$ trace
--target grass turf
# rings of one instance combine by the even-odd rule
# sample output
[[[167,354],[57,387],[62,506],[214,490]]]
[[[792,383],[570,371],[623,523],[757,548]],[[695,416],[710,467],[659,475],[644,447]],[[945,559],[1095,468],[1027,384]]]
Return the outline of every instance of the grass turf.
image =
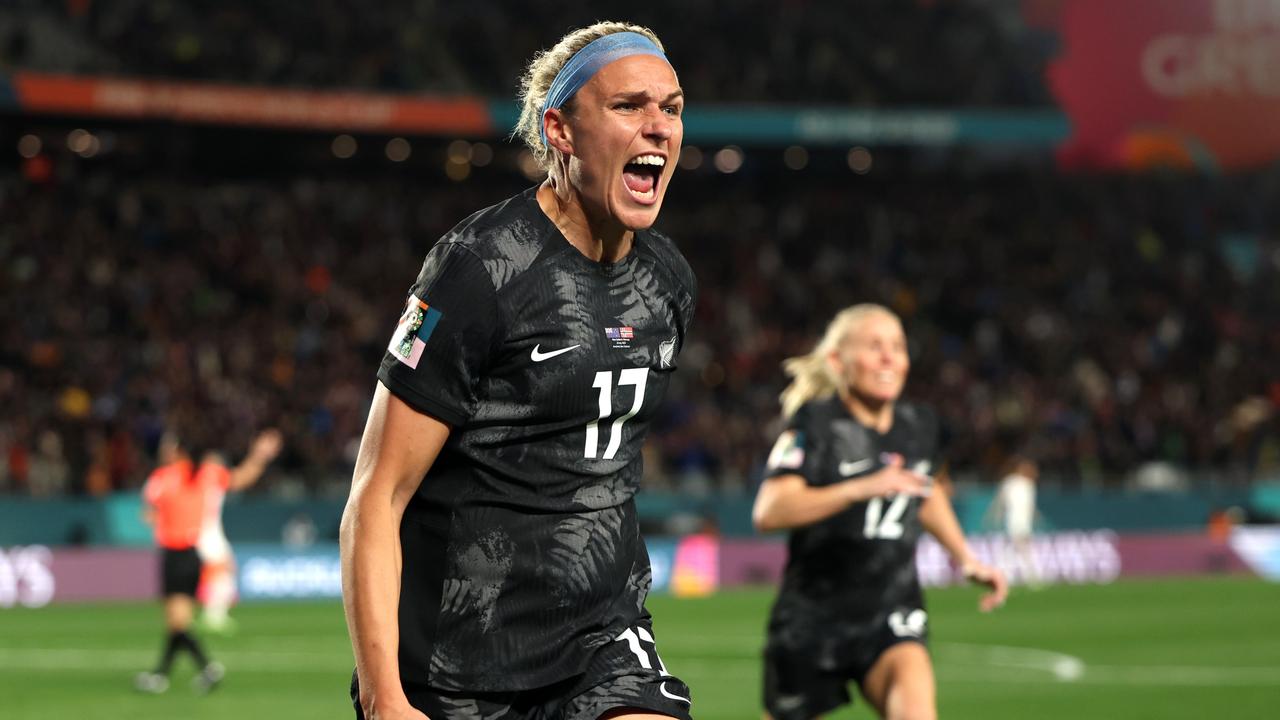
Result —
[[[1272,717],[1280,705],[1280,585],[1244,578],[1126,581],[1108,586],[1058,586],[1035,592],[1017,591],[1005,608],[989,616],[977,613],[975,589],[939,590],[928,594],[942,718],[1008,719]],[[208,697],[195,696],[188,683],[194,672],[186,658],[180,659],[171,690],[163,696],[141,696],[131,689],[132,675],[153,664],[161,642],[159,604],[82,605],[0,610],[0,717],[30,720],[274,718],[351,718],[346,697],[351,661],[340,605],[333,603],[247,604],[235,610],[240,630],[234,637],[205,637],[215,656],[229,667],[224,685]],[[688,682],[694,691],[694,715],[700,720],[739,720],[759,717],[759,652],[771,590],[737,590],[702,599],[651,598],[659,651],[669,670]],[[833,720],[871,717],[863,704],[827,716]]]

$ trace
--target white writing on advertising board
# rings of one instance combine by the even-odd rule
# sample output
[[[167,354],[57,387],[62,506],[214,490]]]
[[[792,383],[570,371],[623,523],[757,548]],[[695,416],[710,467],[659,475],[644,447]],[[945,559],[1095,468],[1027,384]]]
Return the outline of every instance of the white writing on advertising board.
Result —
[[[49,548],[37,545],[12,547],[8,549],[0,548],[0,608],[9,608],[19,605],[27,607],[42,607],[52,600],[55,590],[55,581],[52,568],[52,553]]]

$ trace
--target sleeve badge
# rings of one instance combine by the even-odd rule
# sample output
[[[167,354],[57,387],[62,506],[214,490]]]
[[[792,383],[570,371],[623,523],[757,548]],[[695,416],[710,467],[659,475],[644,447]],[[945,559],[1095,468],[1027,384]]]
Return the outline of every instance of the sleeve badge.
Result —
[[[441,311],[432,307],[411,293],[387,349],[397,360],[411,368],[416,369],[426,343],[442,315]]]

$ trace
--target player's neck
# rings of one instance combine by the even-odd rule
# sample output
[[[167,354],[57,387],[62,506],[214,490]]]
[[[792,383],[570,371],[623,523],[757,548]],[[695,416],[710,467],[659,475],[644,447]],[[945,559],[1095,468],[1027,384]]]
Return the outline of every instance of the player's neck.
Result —
[[[593,222],[579,200],[574,195],[567,201],[558,194],[548,180],[538,189],[537,196],[539,205],[570,244],[592,261],[609,263],[618,262],[630,252],[634,241],[634,232],[614,221],[606,219]]]
[[[840,398],[850,413],[859,423],[884,435],[892,428],[895,403],[861,396],[848,390],[841,390]]]

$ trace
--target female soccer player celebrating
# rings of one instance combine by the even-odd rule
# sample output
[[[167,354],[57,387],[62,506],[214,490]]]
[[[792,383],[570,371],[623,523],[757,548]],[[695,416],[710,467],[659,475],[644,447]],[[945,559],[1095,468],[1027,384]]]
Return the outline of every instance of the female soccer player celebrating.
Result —
[[[382,363],[341,530],[345,611],[357,665],[352,692],[358,718],[504,719],[689,718],[690,692],[660,661],[645,600],[651,573],[633,502],[641,474],[641,446],[684,343],[695,300],[695,279],[672,241],[652,230],[681,149],[683,93],[656,37],[645,28],[606,21],[571,33],[532,61],[523,82],[523,111],[518,130],[549,175],[543,184],[468,217],[430,249]]]
[[[934,676],[926,646],[927,618],[914,560],[916,545],[923,530],[935,536],[970,579],[992,588],[979,605],[985,612],[1003,603],[1007,590],[1003,573],[978,561],[969,549],[946,494],[931,491],[930,473],[940,464],[938,422],[929,407],[899,401],[909,368],[905,335],[898,317],[885,307],[867,304],[842,310],[829,325],[823,339],[810,354],[788,360],[783,367],[794,380],[781,396],[787,425],[768,459],[766,476],[755,502],[753,518],[759,530],[790,529],[789,556],[781,591],[771,614],[765,656],[765,707],[772,720],[810,720],[851,701],[846,687],[852,679],[881,717],[923,719],[936,717]]]

